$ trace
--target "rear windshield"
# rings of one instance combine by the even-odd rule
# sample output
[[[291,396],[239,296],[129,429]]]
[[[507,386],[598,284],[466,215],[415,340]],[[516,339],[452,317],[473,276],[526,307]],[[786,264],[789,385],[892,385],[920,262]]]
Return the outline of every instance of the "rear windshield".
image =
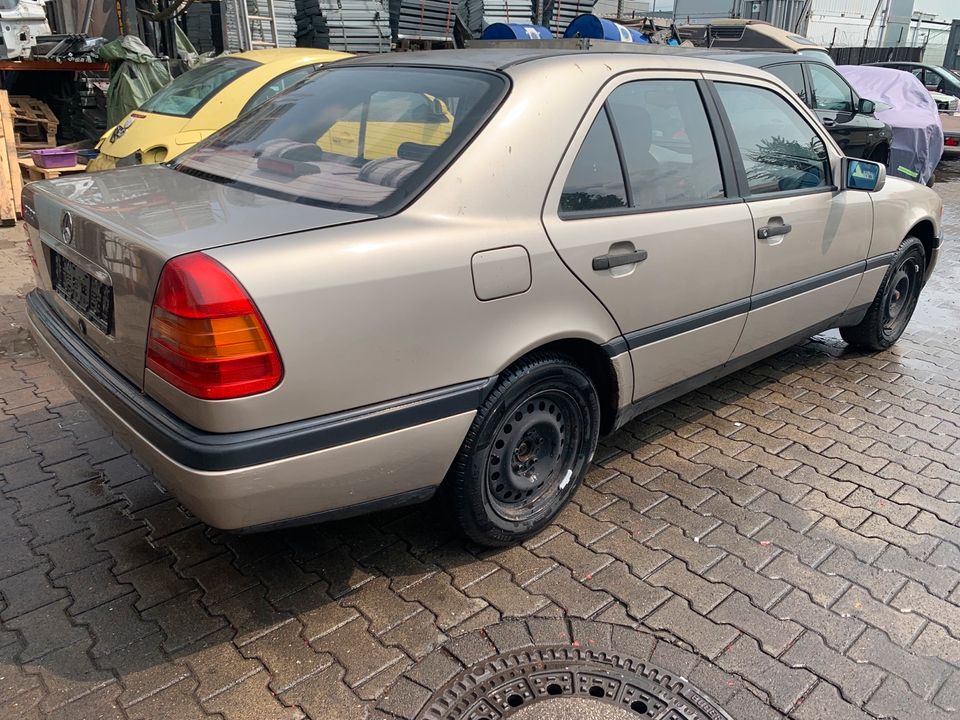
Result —
[[[180,117],[192,116],[205,102],[222,88],[244,73],[256,67],[259,63],[239,58],[219,58],[199,66],[178,77],[170,84],[145,101],[140,109],[144,111]]]
[[[472,136],[497,105],[508,87],[503,76],[488,72],[453,69],[361,66],[324,69],[245,115],[174,161],[176,169],[257,192],[324,206],[383,214],[394,213],[436,176]]]

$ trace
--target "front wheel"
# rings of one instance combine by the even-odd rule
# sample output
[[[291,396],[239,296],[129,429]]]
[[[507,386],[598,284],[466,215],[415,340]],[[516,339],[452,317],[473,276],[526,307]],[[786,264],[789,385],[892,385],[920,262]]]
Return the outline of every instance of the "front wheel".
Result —
[[[922,287],[926,261],[923,245],[917,238],[907,237],[901,245],[865,317],[858,325],[840,328],[841,337],[851,345],[868,350],[877,351],[889,348],[898,340],[905,330],[917,305]]]
[[[489,546],[501,546],[516,543],[535,534],[548,525],[570,499],[585,475],[595,450],[599,434],[600,412],[597,392],[588,374],[567,356],[553,353],[540,353],[525,358],[503,373],[499,382],[478,412],[456,459],[449,478],[451,497],[460,529],[470,540]]]

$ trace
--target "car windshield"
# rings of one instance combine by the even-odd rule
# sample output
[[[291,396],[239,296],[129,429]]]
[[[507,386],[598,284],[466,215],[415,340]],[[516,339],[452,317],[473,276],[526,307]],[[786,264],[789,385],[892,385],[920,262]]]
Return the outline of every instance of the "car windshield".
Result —
[[[225,57],[213,60],[183,74],[144,102],[139,110],[180,117],[192,116],[204,102],[237,77],[259,65],[247,59]]]
[[[800,49],[798,54],[816,58],[831,65],[835,65],[835,62],[827,50],[819,49]]]
[[[960,80],[960,71],[948,68],[940,68],[948,73],[954,78],[958,80]]]
[[[264,194],[331,207],[362,210],[376,214],[388,214],[400,208],[443,169],[499,103],[507,87],[504,77],[493,73],[468,70],[363,66],[324,69],[290,90],[277,95],[182,156],[174,165],[176,169]]]

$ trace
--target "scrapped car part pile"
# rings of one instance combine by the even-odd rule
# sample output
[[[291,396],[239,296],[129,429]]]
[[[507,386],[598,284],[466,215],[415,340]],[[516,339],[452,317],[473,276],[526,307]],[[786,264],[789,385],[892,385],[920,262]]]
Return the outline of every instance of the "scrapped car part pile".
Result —
[[[921,82],[912,74],[883,67],[861,66],[838,66],[839,70],[861,96],[873,99],[877,104],[876,116],[891,126],[893,133],[888,165],[891,174],[926,184],[932,179],[943,152],[944,134],[936,103]]]
[[[21,0],[13,3],[3,3],[0,9],[0,55],[7,59],[27,57],[31,54],[31,50],[37,43],[38,37],[50,34],[50,29],[45,12],[43,0]]]

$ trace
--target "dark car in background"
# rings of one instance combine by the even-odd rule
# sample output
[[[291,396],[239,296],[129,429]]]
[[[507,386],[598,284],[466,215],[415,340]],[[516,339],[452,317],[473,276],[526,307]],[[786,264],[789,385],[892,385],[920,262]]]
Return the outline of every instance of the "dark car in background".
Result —
[[[919,79],[929,91],[960,98],[960,76],[956,72],[941,66],[923,63],[893,61],[889,62],[872,63],[872,65],[891,68],[912,73]],[[941,110],[955,111],[957,107],[943,107],[941,101],[937,101]]]
[[[829,62],[812,55],[768,52],[715,52],[710,57],[760,68],[776,76],[795,92],[807,106],[813,110],[847,156],[861,158],[886,164],[892,140],[892,129],[874,115],[875,107],[871,100],[861,98],[843,76]]]

